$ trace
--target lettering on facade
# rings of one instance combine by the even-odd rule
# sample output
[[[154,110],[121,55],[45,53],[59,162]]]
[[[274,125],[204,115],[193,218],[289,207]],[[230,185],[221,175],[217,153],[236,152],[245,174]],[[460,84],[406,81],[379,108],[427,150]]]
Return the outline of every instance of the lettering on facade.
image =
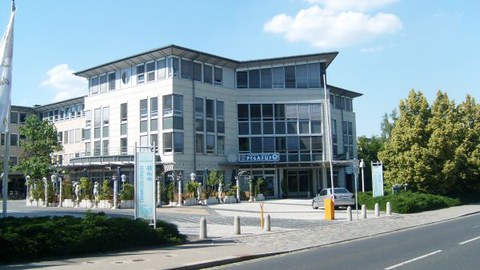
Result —
[[[239,162],[277,162],[281,159],[278,153],[258,153],[252,154],[254,153],[250,153],[246,154],[239,154]]]

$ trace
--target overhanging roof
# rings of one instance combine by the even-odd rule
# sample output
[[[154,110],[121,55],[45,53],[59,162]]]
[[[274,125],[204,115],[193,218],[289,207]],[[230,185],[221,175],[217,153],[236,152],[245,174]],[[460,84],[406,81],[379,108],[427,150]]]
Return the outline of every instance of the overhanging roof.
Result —
[[[337,94],[343,96],[349,97],[352,98],[356,98],[362,96],[363,94],[345,89],[331,85],[328,84],[327,87],[330,89],[331,93]]]
[[[171,55],[174,55],[207,63],[214,65],[219,65],[234,69],[244,67],[264,65],[273,65],[288,64],[297,62],[316,61],[325,62],[327,67],[333,60],[337,56],[338,52],[334,52],[313,54],[301,55],[282,57],[263,59],[244,61],[239,61],[183,47],[176,45],[169,45],[167,46],[155,49],[103,64],[81,71],[75,73],[75,75],[86,78],[124,68],[151,61]]]

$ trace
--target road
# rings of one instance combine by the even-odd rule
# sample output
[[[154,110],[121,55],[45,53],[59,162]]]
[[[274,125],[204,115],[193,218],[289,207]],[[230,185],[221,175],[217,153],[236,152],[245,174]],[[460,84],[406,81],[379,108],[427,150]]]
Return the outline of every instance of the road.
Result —
[[[215,269],[293,269],[297,270],[306,269],[383,269],[387,270],[400,269],[420,269],[424,270],[431,269],[480,269],[480,214],[470,216],[436,224],[361,240],[303,251],[236,264],[223,266]]]

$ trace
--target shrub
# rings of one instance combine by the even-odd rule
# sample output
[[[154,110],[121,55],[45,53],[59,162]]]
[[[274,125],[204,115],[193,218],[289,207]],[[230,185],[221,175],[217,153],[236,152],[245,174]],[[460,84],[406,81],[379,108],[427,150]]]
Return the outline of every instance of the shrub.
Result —
[[[134,187],[133,185],[129,183],[125,183],[122,188],[121,192],[120,193],[120,199],[123,200],[133,200],[134,198]]]
[[[461,201],[459,199],[442,196],[408,191],[409,192],[401,192],[380,197],[372,197],[372,192],[358,193],[358,200],[360,205],[365,204],[368,209],[374,209],[375,202],[379,204],[381,210],[385,210],[386,203],[391,201],[392,211],[396,213],[413,213],[444,208],[460,205]]]
[[[63,181],[62,186],[62,194],[63,198],[61,199],[73,199],[73,188],[71,179],[67,179]]]
[[[91,180],[85,177],[83,177],[81,178],[80,179],[81,192],[80,196],[81,200],[87,199],[85,200],[91,200],[92,198],[92,184]]]
[[[108,180],[104,179],[101,190],[99,198],[101,200],[108,200],[112,198],[113,196],[113,190],[109,185],[109,184]]]
[[[77,255],[96,252],[106,252],[129,248],[182,243],[186,240],[185,236],[180,234],[176,226],[162,221],[157,221],[157,230],[152,229],[146,221],[140,219],[134,220],[126,218],[109,218],[103,213],[87,213],[84,218],[75,218],[71,216],[57,217],[14,218],[10,217],[0,220],[0,246],[5,247],[0,254],[0,264],[26,262],[52,257]]]

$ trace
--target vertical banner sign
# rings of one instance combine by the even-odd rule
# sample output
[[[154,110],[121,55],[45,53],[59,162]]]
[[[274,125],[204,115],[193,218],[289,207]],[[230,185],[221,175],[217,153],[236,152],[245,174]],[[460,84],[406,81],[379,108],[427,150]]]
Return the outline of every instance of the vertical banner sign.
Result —
[[[135,196],[135,219],[140,218],[151,221],[155,222],[155,180],[155,153],[150,151],[140,152],[136,151],[135,162]]]
[[[384,196],[384,189],[383,168],[383,163],[381,162],[373,162],[371,163],[372,177],[373,197],[380,197]]]

